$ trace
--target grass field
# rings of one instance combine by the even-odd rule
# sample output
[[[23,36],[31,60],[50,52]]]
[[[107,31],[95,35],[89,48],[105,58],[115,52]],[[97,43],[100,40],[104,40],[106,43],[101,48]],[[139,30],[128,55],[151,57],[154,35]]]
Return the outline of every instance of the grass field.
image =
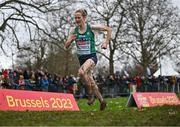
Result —
[[[167,106],[148,108],[144,108],[140,110],[135,107],[126,107],[126,102],[127,104],[128,97],[120,97],[118,98],[106,98],[107,103],[108,101],[107,109],[104,111],[99,111],[99,105],[98,101],[95,101],[95,104],[91,106],[88,106],[85,99],[81,99],[77,100],[78,106],[79,104],[80,111],[45,111],[41,112],[29,111],[20,112],[14,111],[0,111],[0,125],[7,126],[125,126],[123,125],[130,126],[134,126],[138,125],[143,126],[180,126],[180,105],[176,106]]]

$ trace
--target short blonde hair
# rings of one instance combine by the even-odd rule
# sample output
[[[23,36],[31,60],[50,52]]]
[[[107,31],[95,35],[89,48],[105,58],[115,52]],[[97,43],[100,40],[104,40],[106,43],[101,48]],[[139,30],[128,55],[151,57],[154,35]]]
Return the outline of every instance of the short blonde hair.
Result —
[[[81,13],[83,17],[86,17],[87,15],[87,11],[84,9],[79,9],[74,12],[76,13]]]

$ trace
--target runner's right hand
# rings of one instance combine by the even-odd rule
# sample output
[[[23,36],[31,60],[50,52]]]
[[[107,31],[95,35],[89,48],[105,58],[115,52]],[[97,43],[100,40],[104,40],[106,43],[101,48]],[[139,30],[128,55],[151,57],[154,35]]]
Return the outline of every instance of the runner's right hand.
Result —
[[[70,35],[71,40],[74,41],[76,38],[76,34],[71,34],[73,35]]]

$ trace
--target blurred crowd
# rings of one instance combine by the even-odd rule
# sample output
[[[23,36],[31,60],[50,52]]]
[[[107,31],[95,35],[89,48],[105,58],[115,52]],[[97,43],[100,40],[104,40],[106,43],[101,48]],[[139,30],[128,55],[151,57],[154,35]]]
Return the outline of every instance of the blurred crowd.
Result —
[[[18,69],[14,70],[10,69],[2,69],[0,72],[0,89],[12,89],[23,90],[42,91],[51,92],[70,93],[74,94],[76,97],[80,97],[82,98],[87,96],[86,93],[86,88],[82,81],[81,81],[79,77],[76,77],[72,75],[67,76],[63,77],[57,74],[52,74],[45,70],[44,71],[40,70]],[[115,74],[106,76],[98,74],[96,77],[94,77],[101,92],[103,96],[109,96],[113,97],[117,96],[128,95],[133,92],[137,91],[138,92],[174,92],[179,93],[180,91],[180,78],[175,76],[161,76],[157,77],[151,76],[146,77],[142,76],[141,77],[137,75],[133,77],[122,76],[120,75]]]
[[[100,75],[97,76],[97,81],[104,95],[111,96],[128,95],[133,92],[174,92],[179,93],[180,91],[180,78],[175,76],[157,76],[159,77],[152,76],[144,77],[146,76],[141,76],[137,75],[133,77],[122,76],[118,75],[110,75],[105,78],[104,78]]]
[[[0,85],[1,89],[10,89],[29,90],[39,91],[60,92],[71,92],[71,91],[73,84],[77,82],[77,78],[76,80],[74,76],[68,76],[62,77],[57,74],[51,74],[47,71],[37,70],[19,69],[14,70],[10,69],[2,69],[2,71],[0,73]]]

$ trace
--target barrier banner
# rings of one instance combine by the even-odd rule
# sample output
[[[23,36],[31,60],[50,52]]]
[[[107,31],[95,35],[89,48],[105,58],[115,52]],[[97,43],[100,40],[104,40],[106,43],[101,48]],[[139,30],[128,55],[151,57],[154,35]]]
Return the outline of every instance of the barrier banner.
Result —
[[[131,94],[128,100],[127,105],[128,106],[137,106],[138,108],[147,107],[161,106],[164,105],[179,105],[180,103],[179,99],[178,98],[175,93],[158,92],[136,92],[132,94]]]
[[[75,111],[79,111],[79,109],[74,97],[73,94],[56,93],[48,92],[27,91],[23,90],[8,90],[2,89],[4,90],[0,90],[0,110],[10,110],[23,111],[27,110],[36,111],[40,111],[49,110],[47,111],[54,110],[66,110]]]

